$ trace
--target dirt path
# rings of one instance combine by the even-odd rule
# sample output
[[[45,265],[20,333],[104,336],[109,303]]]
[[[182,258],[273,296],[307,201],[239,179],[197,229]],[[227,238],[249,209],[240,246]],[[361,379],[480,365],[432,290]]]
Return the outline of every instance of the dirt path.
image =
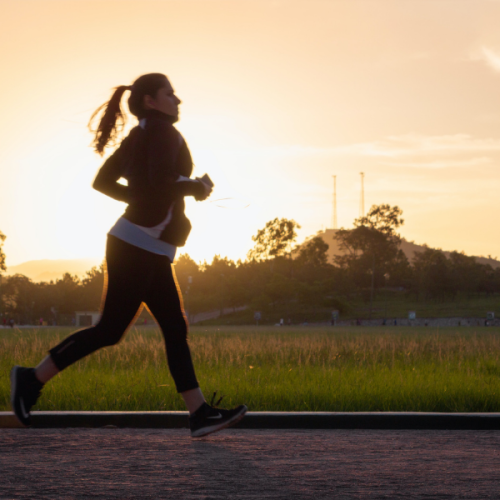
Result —
[[[500,431],[386,431],[350,430],[314,431],[228,430],[202,440],[191,440],[187,430],[87,429],[0,429],[0,499],[218,499],[395,499],[399,498],[468,499],[500,498]]]

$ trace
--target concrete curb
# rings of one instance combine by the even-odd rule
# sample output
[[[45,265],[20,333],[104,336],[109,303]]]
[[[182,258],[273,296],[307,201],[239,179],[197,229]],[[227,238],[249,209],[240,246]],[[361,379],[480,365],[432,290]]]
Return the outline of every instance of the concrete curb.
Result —
[[[500,413],[434,413],[412,412],[355,412],[351,413],[333,412],[250,412],[234,427],[242,429],[337,429],[438,430],[500,430]],[[33,428],[70,428],[74,427],[91,428],[113,427],[128,428],[187,428],[188,420],[188,412],[32,412]],[[12,412],[0,412],[0,428],[22,428]]]

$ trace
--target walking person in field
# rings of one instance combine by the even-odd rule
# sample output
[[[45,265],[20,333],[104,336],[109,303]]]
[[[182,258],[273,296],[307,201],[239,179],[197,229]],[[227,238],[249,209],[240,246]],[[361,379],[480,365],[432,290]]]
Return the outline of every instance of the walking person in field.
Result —
[[[121,86],[116,88],[109,102],[99,108],[92,117],[99,119],[94,141],[95,151],[102,155],[106,146],[115,140],[124,123],[120,102],[124,93],[130,91],[128,102],[130,112],[140,120],[111,156],[103,163],[92,185],[95,189],[128,205],[123,215],[109,231],[106,244],[107,284],[103,293],[104,303],[101,319],[96,326],[75,332],[49,351],[49,355],[35,368],[15,366],[11,371],[11,403],[16,416],[25,425],[30,425],[30,410],[37,400],[45,383],[65,368],[100,348],[117,344],[140,310],[142,303],[146,304],[161,328],[165,341],[169,368],[177,389],[183,398],[190,415],[189,420],[192,437],[200,437],[232,425],[242,418],[248,409],[244,404],[228,411],[206,403],[195,374],[187,338],[188,331],[181,300],[171,266],[173,262],[177,248],[184,245],[192,227],[184,212],[184,196],[192,196],[198,201],[204,201],[212,192],[212,184],[208,176],[191,180],[193,165],[187,144],[173,125],[179,119],[179,101],[166,75],[153,73],[141,76],[130,86]],[[127,179],[127,187],[117,182],[120,178]]]

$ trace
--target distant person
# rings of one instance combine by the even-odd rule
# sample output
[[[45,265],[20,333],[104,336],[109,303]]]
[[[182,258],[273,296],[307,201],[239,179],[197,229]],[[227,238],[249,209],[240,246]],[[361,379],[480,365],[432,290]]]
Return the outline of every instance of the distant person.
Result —
[[[40,317],[39,321],[39,325],[42,326],[43,326],[43,317]]]
[[[129,110],[139,121],[111,156],[104,162],[93,183],[95,189],[128,205],[124,213],[108,233],[106,250],[107,272],[107,287],[101,319],[96,326],[75,332],[49,351],[49,355],[35,368],[14,367],[11,372],[12,388],[11,402],[16,416],[24,425],[30,425],[30,410],[36,402],[45,383],[65,368],[100,348],[117,344],[145,302],[159,324],[165,340],[168,364],[177,389],[183,398],[190,415],[189,420],[192,437],[200,437],[232,425],[242,418],[248,409],[244,404],[228,411],[207,404],[197,381],[188,344],[188,328],[172,267],[177,248],[184,245],[191,229],[191,225],[184,212],[186,196],[192,196],[198,201],[204,201],[211,193],[213,184],[207,175],[200,179],[191,179],[193,164],[186,142],[173,125],[179,118],[179,101],[166,75],[153,73],[141,76],[130,86],[120,86],[116,88],[109,102],[102,106],[92,115],[91,122],[100,115],[94,141],[95,150],[102,155],[105,147],[116,139],[123,123],[123,117],[120,102],[124,93],[130,91],[128,102]],[[127,187],[117,182],[120,178],[127,179]]]
[[[13,328],[15,324],[15,321],[12,317],[9,321],[10,327]]]

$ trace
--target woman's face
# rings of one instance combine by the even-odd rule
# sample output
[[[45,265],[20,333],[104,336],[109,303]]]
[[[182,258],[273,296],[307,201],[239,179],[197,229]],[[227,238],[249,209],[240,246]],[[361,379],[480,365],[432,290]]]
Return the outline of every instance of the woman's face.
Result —
[[[156,96],[154,97],[148,95],[144,96],[144,105],[146,109],[155,109],[164,113],[170,116],[175,117],[177,122],[179,115],[179,105],[181,101],[175,94],[170,82],[166,79],[166,85],[158,90]]]

